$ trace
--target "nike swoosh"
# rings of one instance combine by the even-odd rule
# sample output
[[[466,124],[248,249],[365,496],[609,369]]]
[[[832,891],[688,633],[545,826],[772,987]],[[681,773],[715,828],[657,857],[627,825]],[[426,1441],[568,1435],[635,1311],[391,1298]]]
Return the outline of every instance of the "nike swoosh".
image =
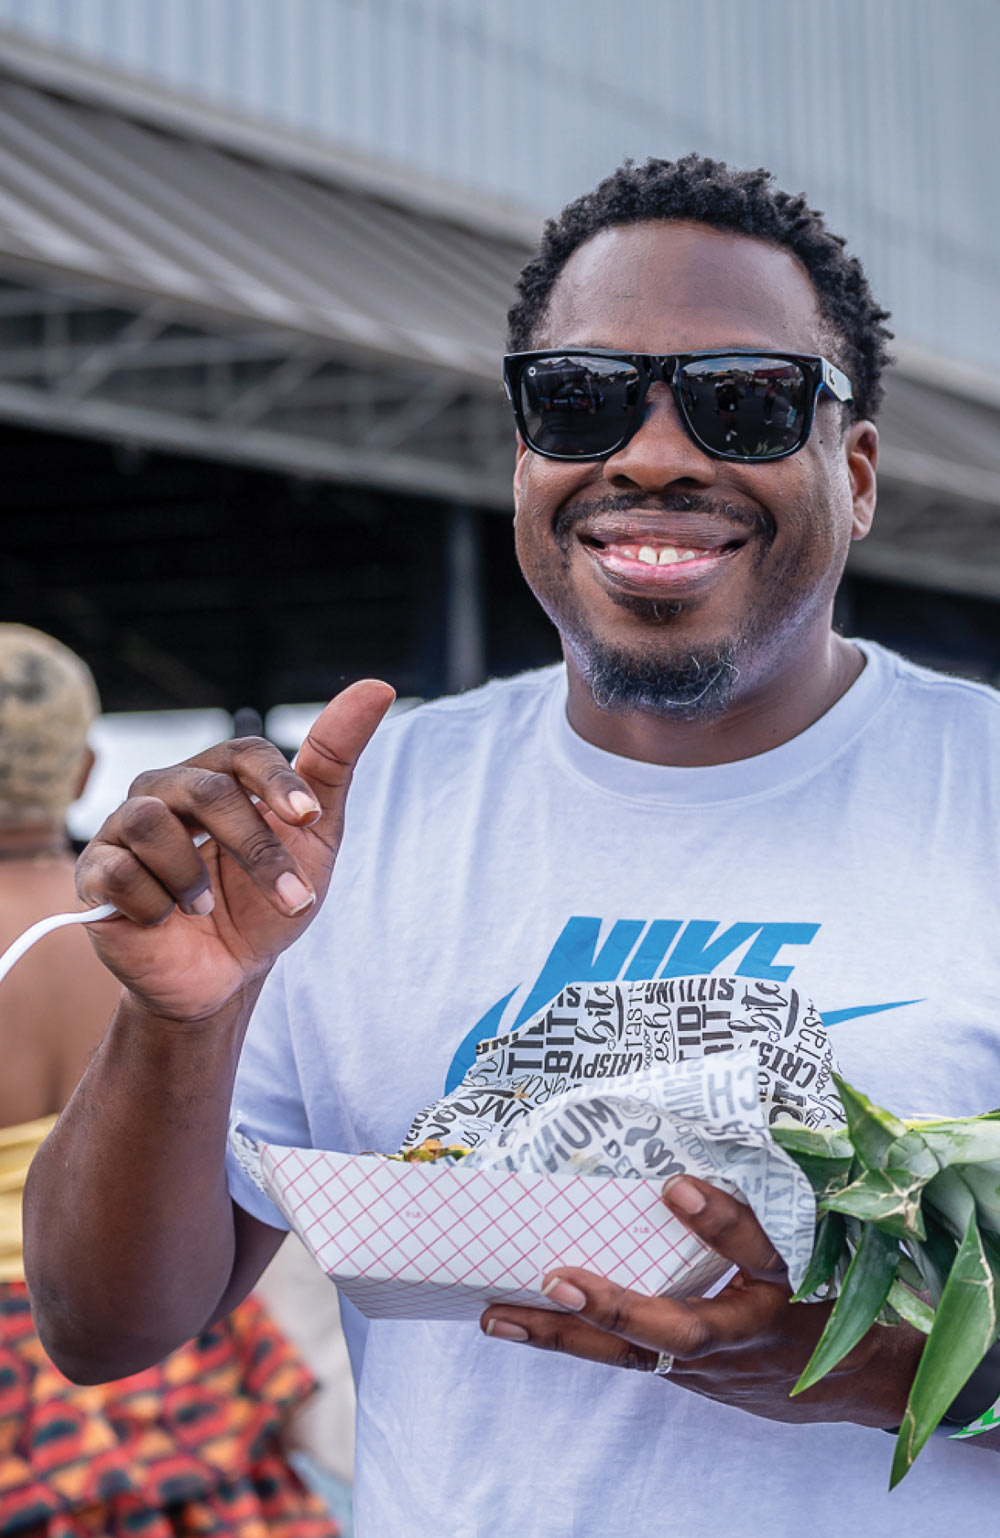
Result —
[[[459,1044],[446,1077],[445,1094],[449,1093],[461,1083],[466,1073],[476,1060],[476,1049],[479,1041],[489,1039],[500,1034],[502,1018],[507,1005],[517,991],[517,986],[498,1001],[471,1029]]]
[[[911,999],[857,1007],[836,1011],[820,1011],[825,1026],[828,1028],[845,1021],[896,1009],[924,1001],[923,999]]]

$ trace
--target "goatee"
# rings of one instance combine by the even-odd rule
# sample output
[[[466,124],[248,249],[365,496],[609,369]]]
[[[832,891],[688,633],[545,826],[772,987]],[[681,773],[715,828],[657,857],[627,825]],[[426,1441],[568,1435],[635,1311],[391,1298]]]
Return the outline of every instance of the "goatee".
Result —
[[[730,705],[739,676],[732,646],[691,653],[666,661],[598,643],[591,638],[589,645],[576,651],[576,661],[598,707],[611,711],[637,711],[686,722],[707,722],[720,718]]]

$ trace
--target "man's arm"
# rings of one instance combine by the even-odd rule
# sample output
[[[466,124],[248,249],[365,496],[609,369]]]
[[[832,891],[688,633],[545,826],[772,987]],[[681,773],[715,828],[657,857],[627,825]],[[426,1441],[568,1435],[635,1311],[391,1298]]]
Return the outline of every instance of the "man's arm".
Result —
[[[89,928],[96,950],[127,990],[104,1041],[52,1135],[36,1156],[25,1193],[25,1263],[37,1326],[45,1347],[68,1375],[86,1382],[120,1376],[157,1361],[246,1294],[283,1237],[233,1206],[226,1186],[225,1149],[231,1092],[240,1048],[254,1002],[273,961],[304,929],[326,891],[343,830],[344,807],[353,767],[392,699],[389,686],[369,681],[348,688],[322,713],[292,771],[276,748],[255,739],[221,745],[184,765],[142,777],[81,858],[77,886],[85,905],[112,902],[122,915]],[[199,851],[191,841],[196,828],[212,835]]]

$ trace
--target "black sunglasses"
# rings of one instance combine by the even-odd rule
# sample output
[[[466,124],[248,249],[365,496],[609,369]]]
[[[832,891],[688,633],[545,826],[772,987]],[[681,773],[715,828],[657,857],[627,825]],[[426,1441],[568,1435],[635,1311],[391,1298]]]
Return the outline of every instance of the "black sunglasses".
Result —
[[[670,387],[678,411],[691,440],[712,457],[743,462],[781,459],[799,451],[808,440],[820,391],[844,403],[854,397],[848,376],[820,356],[737,349],[658,355],[600,349],[569,349],[508,353],[503,362],[503,380],[523,442],[535,453],[553,460],[604,460],[620,450],[640,428],[649,384],[660,380]]]

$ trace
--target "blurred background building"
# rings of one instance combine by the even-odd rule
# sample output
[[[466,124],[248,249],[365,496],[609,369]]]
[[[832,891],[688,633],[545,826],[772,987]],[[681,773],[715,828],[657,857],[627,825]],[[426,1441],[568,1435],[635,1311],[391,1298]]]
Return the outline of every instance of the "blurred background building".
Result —
[[[1000,174],[997,169],[993,72],[1000,53],[1000,7],[986,0],[839,0],[835,6],[772,0],[633,0],[623,9],[598,0],[0,0],[0,430],[5,508],[0,613],[58,635],[91,663],[109,712],[198,710],[207,741],[239,706],[260,712],[322,699],[359,674],[384,673],[404,696],[426,696],[556,657],[555,635],[519,580],[510,541],[512,429],[497,372],[512,284],[544,217],[622,161],[697,149],[747,167],[765,163],[791,191],[803,189],[866,264],[879,298],[893,311],[897,358],[884,415],[880,511],[874,535],[854,550],[841,601],[841,623],[938,665],[994,680],[1000,675]],[[297,735],[296,712],[284,711],[286,741]]]

